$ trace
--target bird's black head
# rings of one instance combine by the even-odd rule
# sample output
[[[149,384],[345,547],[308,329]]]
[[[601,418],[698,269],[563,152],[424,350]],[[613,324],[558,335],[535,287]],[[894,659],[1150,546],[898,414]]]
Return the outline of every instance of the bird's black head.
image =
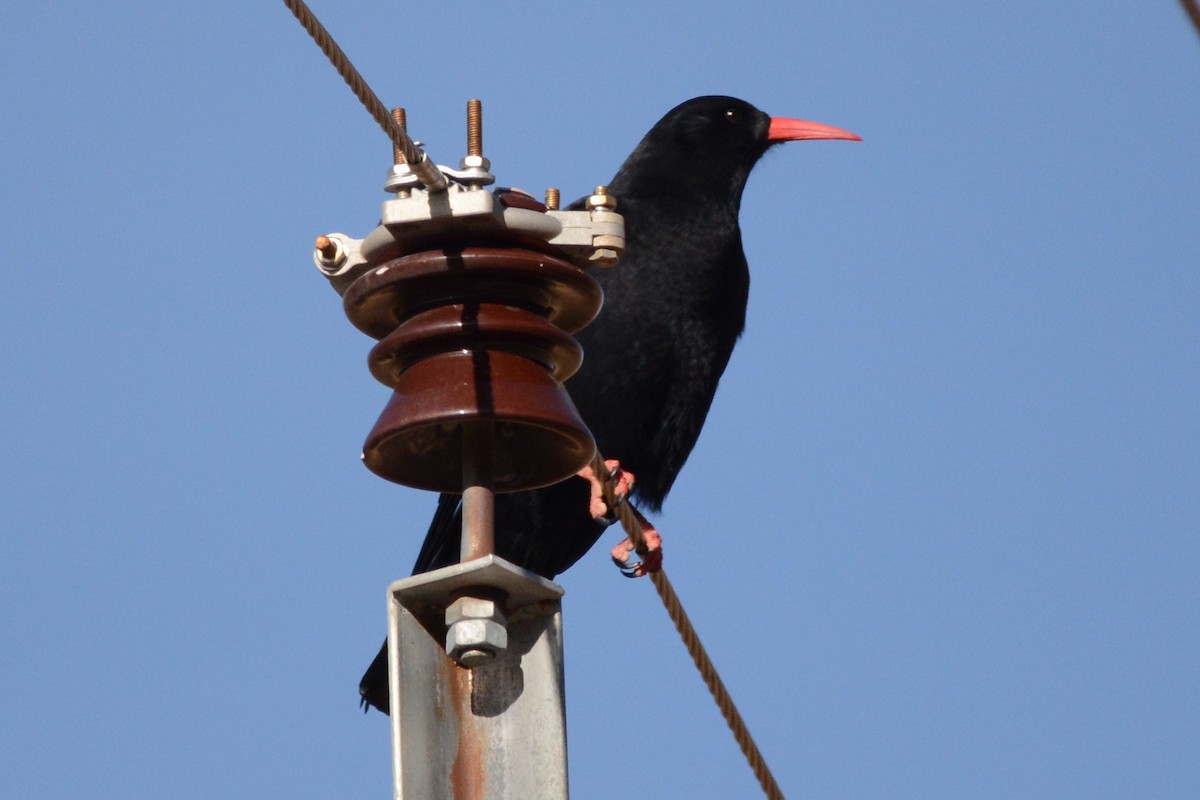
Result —
[[[820,124],[784,118],[773,118],[743,100],[722,96],[705,96],[686,101],[668,112],[646,135],[622,167],[610,187],[619,202],[622,195],[726,195],[737,203],[752,168],[771,145],[788,140],[814,138],[859,138],[852,133]]]
[[[663,147],[697,164],[718,170],[721,161],[730,166],[737,164],[754,164],[771,143],[766,139],[771,117],[744,101],[732,97],[710,96],[693,99],[677,106],[662,118],[646,136],[646,141],[657,147]]]

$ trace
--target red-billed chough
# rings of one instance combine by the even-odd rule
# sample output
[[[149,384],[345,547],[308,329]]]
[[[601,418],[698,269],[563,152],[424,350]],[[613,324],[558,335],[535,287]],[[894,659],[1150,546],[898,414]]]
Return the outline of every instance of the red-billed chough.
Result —
[[[779,142],[804,139],[860,139],[848,131],[806,121],[771,117],[746,102],[730,97],[712,96],[692,99],[669,111],[644,137],[608,185],[626,224],[626,252],[616,268],[592,271],[604,290],[605,303],[594,323],[576,335],[584,350],[583,365],[566,386],[603,454],[637,476],[631,498],[658,511],[696,442],[735,343],[744,328],[749,280],[738,220],[741,198],[750,172],[768,148]],[[593,546],[609,523],[589,514],[590,485],[581,478],[572,478],[551,487],[495,497],[495,551],[500,557],[549,578],[567,570]],[[414,568],[414,574],[458,562],[461,527],[459,495],[442,495]],[[359,683],[363,702],[386,712],[388,707],[386,643]]]

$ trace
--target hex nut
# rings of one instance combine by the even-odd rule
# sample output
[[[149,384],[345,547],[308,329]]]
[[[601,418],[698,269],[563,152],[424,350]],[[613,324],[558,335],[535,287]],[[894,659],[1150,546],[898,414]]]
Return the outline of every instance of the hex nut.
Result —
[[[330,267],[336,267],[345,262],[347,256],[343,244],[337,234],[317,236],[314,246],[314,257],[316,265],[323,271]]]
[[[479,168],[485,171],[490,169],[490,161],[486,157],[468,155],[461,158],[461,169]]]
[[[457,662],[466,667],[472,667],[491,660],[507,648],[506,616],[498,603],[488,599],[472,597],[460,597],[446,609],[445,618],[448,628],[446,639],[446,652]]]
[[[445,621],[447,625],[452,625],[462,619],[490,619],[506,625],[506,618],[502,608],[496,601],[485,598],[469,596],[463,596],[454,600],[447,608],[445,614]]]
[[[619,255],[617,250],[601,248],[596,250],[589,256],[588,261],[590,265],[600,267],[611,267],[616,266],[619,262]]]
[[[594,193],[587,198],[585,205],[588,210],[593,210],[604,209],[615,210],[618,206],[617,199],[608,194],[607,186],[597,186]]]

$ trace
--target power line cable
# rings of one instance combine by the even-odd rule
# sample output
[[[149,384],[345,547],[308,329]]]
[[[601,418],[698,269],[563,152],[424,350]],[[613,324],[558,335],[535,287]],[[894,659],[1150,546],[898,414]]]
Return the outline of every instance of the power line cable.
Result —
[[[445,177],[414,142],[397,122],[339,46],[303,0],[283,0],[285,4],[317,44],[363,105],[388,136],[421,183],[433,192],[443,190],[449,185]]]

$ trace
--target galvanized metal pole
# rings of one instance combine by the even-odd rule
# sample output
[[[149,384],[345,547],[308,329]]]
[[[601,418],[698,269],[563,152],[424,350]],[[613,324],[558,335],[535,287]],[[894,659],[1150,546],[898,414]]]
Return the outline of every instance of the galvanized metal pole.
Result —
[[[568,796],[560,587],[493,555],[394,582],[388,590],[389,623],[390,698],[395,800],[567,800]],[[462,592],[474,594],[484,587],[502,596],[507,623],[507,647],[476,666],[467,669],[448,656],[442,642],[447,629],[443,610]]]

